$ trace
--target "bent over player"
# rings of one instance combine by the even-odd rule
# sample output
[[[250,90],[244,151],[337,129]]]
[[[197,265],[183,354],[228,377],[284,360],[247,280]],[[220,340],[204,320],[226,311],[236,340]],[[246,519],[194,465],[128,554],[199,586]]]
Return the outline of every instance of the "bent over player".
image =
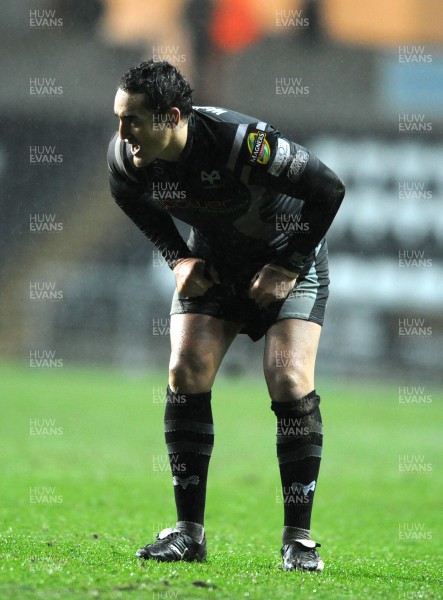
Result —
[[[110,143],[108,152],[111,192],[117,203],[159,250],[176,277],[176,288],[171,307],[171,351],[164,426],[170,465],[180,464],[186,470],[172,477],[178,518],[176,528],[160,531],[156,541],[138,550],[137,557],[162,561],[203,561],[207,555],[204,522],[207,474],[214,438],[210,391],[223,357],[237,334],[246,332],[254,342],[265,335],[264,373],[277,423],[277,453],[284,499],[283,564],[285,570],[321,571],[324,567],[310,534],[310,521],[322,450],[322,426],[319,397],[314,388],[314,367],[328,292],[329,277],[325,236],[344,197],[344,183],[314,155],[269,124],[222,107],[193,107],[189,82],[168,62],[147,61],[132,68],[121,78],[113,107],[120,126]],[[187,244],[179,234],[171,215],[193,226]],[[284,362],[276,357],[292,357]]]

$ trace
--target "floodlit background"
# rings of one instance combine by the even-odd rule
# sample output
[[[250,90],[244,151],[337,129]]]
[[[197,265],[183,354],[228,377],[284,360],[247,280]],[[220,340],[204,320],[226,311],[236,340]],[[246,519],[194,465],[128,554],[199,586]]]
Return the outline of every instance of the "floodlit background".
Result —
[[[112,111],[117,80],[132,64],[153,56],[176,64],[192,81],[195,103],[225,106],[269,122],[310,149],[341,176],[347,185],[347,196],[329,235],[331,294],[317,368],[322,374],[394,378],[401,385],[421,386],[442,379],[443,319],[443,145],[440,140],[443,127],[443,14],[439,0],[265,0],[101,0],[31,0],[3,5],[0,31],[2,71],[0,160],[1,200],[1,356],[28,366],[34,357],[57,361],[57,365],[101,365],[147,371],[167,368],[169,308],[174,279],[156,251],[113,202],[109,194],[106,155],[107,143],[118,125]],[[262,345],[240,337],[226,357],[223,369],[228,375],[260,370]]]

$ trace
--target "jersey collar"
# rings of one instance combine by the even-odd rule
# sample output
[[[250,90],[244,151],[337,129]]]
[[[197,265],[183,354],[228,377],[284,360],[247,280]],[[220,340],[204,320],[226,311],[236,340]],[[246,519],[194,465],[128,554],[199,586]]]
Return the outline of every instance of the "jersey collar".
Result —
[[[191,113],[188,119],[188,124],[187,139],[181,155],[179,160],[186,160],[191,153],[193,145],[194,140],[195,128],[195,118],[193,113]]]

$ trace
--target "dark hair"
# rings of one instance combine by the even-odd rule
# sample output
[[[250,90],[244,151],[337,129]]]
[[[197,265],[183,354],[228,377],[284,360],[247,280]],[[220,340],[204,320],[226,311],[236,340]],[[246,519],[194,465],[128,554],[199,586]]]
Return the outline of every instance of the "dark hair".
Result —
[[[164,113],[174,106],[180,109],[181,114],[183,118],[187,118],[192,110],[192,91],[188,81],[180,72],[178,69],[166,61],[155,61],[151,59],[147,62],[143,62],[133,67],[121,77],[118,87],[124,91],[130,93],[144,93],[147,107],[156,113]]]

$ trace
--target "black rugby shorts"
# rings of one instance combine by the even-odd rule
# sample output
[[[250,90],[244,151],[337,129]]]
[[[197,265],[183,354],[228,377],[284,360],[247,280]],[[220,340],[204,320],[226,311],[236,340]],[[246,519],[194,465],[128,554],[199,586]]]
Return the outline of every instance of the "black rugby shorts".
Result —
[[[329,292],[329,278],[327,245],[326,240],[322,240],[310,257],[306,266],[300,274],[292,291],[286,297],[287,291],[281,290],[282,299],[274,302],[266,308],[260,308],[256,302],[248,297],[249,287],[254,276],[260,269],[260,265],[248,264],[240,267],[227,264],[212,262],[220,275],[221,284],[216,284],[201,296],[187,299],[178,297],[177,289],[173,297],[170,314],[203,314],[229,321],[240,323],[244,326],[240,332],[248,335],[255,342],[264,335],[271,325],[280,320],[294,318],[313,322],[322,326]]]

